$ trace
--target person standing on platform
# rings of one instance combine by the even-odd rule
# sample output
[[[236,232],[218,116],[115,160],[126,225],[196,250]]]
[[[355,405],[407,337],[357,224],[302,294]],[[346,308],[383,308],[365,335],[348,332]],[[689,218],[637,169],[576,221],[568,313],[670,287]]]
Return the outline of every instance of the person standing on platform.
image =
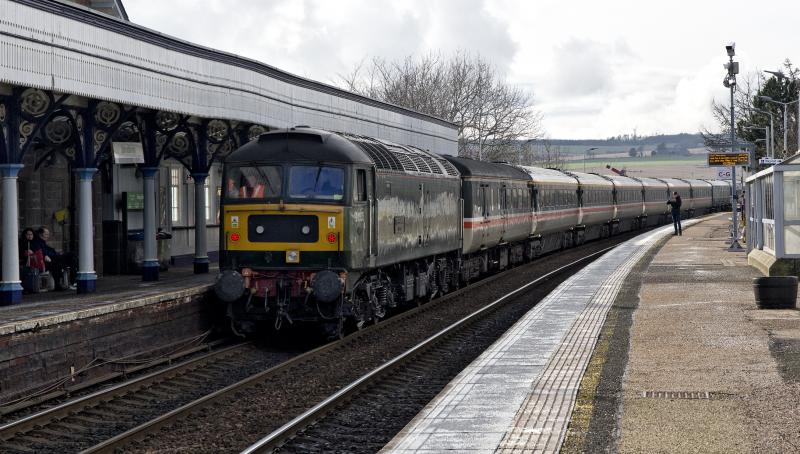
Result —
[[[682,200],[680,196],[676,190],[673,194],[672,199],[668,200],[666,203],[671,206],[671,213],[675,230],[674,235],[682,236],[681,215],[680,209],[682,204]]]

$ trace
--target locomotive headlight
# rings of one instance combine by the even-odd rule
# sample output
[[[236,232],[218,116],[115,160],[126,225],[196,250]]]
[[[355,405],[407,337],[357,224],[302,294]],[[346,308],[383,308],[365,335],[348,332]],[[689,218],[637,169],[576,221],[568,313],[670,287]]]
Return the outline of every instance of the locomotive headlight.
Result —
[[[310,233],[310,227],[306,225],[301,228],[301,230],[302,234],[307,235]]]
[[[287,250],[286,253],[286,263],[299,263],[300,261],[299,251],[295,250]]]

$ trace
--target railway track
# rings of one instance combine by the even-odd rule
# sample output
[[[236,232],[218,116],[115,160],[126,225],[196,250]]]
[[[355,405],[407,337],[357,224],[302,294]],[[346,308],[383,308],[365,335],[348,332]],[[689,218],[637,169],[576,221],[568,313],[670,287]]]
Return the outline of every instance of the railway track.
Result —
[[[162,370],[148,374],[130,381],[98,391],[53,407],[0,427],[0,449],[3,453],[28,452],[78,452],[165,412],[165,408],[173,408],[229,384],[259,368],[286,360],[286,354],[267,352],[248,343],[240,343],[207,354]]]
[[[0,452],[139,452],[151,450],[189,450],[193,452],[238,452],[270,432],[278,429],[332,395],[355,392],[365,385],[358,385],[348,392],[350,385],[399,355],[405,358],[415,357],[416,353],[404,353],[455,320],[468,324],[466,316],[495,299],[496,295],[517,289],[521,280],[530,281],[529,275],[541,276],[558,268],[563,272],[576,265],[574,261],[586,261],[585,255],[601,251],[632,236],[627,234],[565,251],[487,278],[479,282],[446,295],[433,302],[403,313],[335,342],[292,358],[272,356],[266,358],[263,351],[251,345],[241,345],[217,352],[215,358],[199,358],[194,365],[181,365],[65,404],[0,428]],[[272,437],[284,442],[310,421],[323,415],[338,403],[334,400],[319,409],[308,420],[298,419],[289,431]],[[551,280],[544,276],[535,283]]]
[[[0,427],[23,417],[55,406],[61,401],[82,396],[88,394],[94,390],[104,386],[108,386],[120,380],[128,380],[136,378],[150,372],[189,360],[241,341],[228,338],[223,338],[205,342],[201,341],[210,333],[204,333],[201,337],[190,339],[189,343],[196,340],[201,340],[200,344],[183,348],[179,348],[171,353],[150,359],[141,359],[140,357],[149,353],[147,352],[106,362],[101,362],[100,367],[110,364],[121,364],[121,369],[86,380],[81,380],[74,384],[71,377],[64,377],[59,381],[38,389],[31,389],[15,398],[0,404]]]
[[[423,340],[439,333],[438,339],[454,336],[440,331],[454,320],[461,320],[460,325],[465,326],[482,315],[472,313],[496,298],[497,293],[519,291],[521,275],[527,284],[525,288],[548,282],[541,290],[541,298],[559,283],[553,277],[557,274],[563,274],[594,257],[628,236],[620,237],[593,243],[515,269],[446,295],[434,302],[403,313],[348,337],[297,357],[182,407],[84,451],[88,453],[109,452],[187,451],[196,452],[239,452],[271,431],[285,428],[272,438],[281,442],[303,428],[307,423],[320,417],[357,391],[370,384],[370,379],[363,378],[395,357],[403,355],[398,364],[433,345],[436,341],[407,353]],[[384,376],[387,369],[382,369],[373,376]],[[542,276],[533,282],[525,275]],[[330,395],[339,396],[326,401]],[[475,350],[475,357],[483,350]],[[317,403],[327,401],[318,408]]]
[[[495,340],[494,336],[486,336],[487,325],[495,325],[495,333],[498,337],[522,314],[539,301],[527,301],[509,317],[505,314],[495,317],[497,312],[513,303],[531,287],[584,265],[591,260],[613,248],[612,246],[560,267],[515,289],[482,308],[454,323],[388,362],[368,373],[317,405],[242,451],[248,454],[278,452],[324,452],[330,450],[336,441],[331,437],[342,438],[351,442],[346,448],[336,445],[334,449],[346,452],[374,452],[387,442],[386,434],[366,434],[363,426],[322,420],[331,412],[342,413],[342,409],[363,393],[378,392],[381,403],[359,403],[359,408],[373,407],[373,411],[363,410],[368,419],[376,416],[374,409],[379,407],[382,413],[389,409],[385,406],[394,398],[385,394],[402,395],[405,383],[417,381],[434,369],[445,367],[446,363],[458,363],[459,367],[449,368],[456,373],[469,363],[459,359],[458,350],[463,350],[466,345],[473,347],[473,353],[479,354]],[[441,386],[432,386],[429,380],[422,380],[428,389],[424,397],[425,403],[431,398],[453,377],[446,373],[443,381],[441,376],[437,381]],[[415,388],[413,399],[420,402],[419,389]],[[409,398],[406,394],[401,405],[406,406]],[[356,412],[350,411],[345,419],[351,419]],[[319,421],[322,430],[313,430]],[[476,346],[474,339],[484,337]],[[302,436],[293,439],[299,432],[304,432]],[[389,430],[393,434],[398,430]]]

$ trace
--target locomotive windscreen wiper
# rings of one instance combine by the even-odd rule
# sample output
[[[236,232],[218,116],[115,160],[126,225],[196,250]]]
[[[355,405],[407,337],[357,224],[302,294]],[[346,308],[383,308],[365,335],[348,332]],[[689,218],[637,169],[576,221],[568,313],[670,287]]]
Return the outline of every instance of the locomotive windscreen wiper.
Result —
[[[275,192],[272,187],[270,181],[270,180],[266,175],[261,169],[261,167],[257,165],[253,165],[253,166],[257,171],[260,177],[265,181],[269,191],[269,194],[275,194]]]
[[[315,195],[318,191],[317,190],[317,184],[318,184],[322,169],[322,166],[318,166],[314,184],[313,188]]]

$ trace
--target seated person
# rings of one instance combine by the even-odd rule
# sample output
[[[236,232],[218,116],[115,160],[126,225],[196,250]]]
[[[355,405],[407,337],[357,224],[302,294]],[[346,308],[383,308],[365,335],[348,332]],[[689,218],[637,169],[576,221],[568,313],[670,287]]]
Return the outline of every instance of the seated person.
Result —
[[[20,236],[18,252],[19,250],[20,266],[23,267],[29,267],[37,269],[42,272],[45,271],[45,265],[43,253],[41,250],[34,250],[33,247],[35,239],[35,234],[33,228],[25,228]]]
[[[53,248],[46,244],[50,237],[50,230],[46,227],[42,226],[36,232],[36,237],[32,243],[32,250],[35,252],[41,250],[44,258],[45,266],[46,270],[49,271],[57,283],[57,289],[63,290],[74,287],[73,283],[72,274],[75,269],[74,258],[73,254],[69,253],[60,254]]]

